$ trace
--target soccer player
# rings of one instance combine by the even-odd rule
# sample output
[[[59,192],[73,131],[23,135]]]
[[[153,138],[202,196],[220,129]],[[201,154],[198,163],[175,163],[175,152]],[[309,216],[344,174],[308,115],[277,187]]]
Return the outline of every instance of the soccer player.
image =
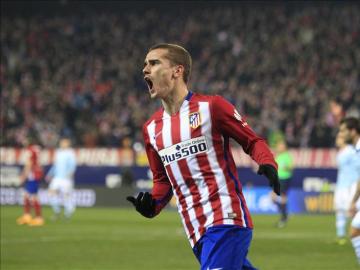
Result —
[[[340,122],[339,134],[344,137],[346,141],[354,145],[355,147],[355,152],[353,158],[350,162],[352,163],[352,168],[348,170],[348,173],[352,173],[355,171],[357,178],[357,185],[355,194],[352,198],[350,205],[349,213],[353,218],[351,222],[351,228],[350,235],[353,247],[359,263],[360,265],[360,198],[360,136],[360,123],[359,119],[353,117],[349,117],[344,119]]]
[[[64,214],[65,218],[70,218],[75,210],[75,204],[72,197],[74,184],[73,180],[76,167],[76,158],[75,153],[71,146],[71,142],[70,138],[64,137],[59,140],[59,148],[55,153],[54,161],[53,165],[50,169],[46,176],[46,180],[50,182],[49,187],[49,191],[50,203],[53,210],[54,214],[52,218],[54,220],[58,219],[61,213],[61,201],[63,201],[64,210]]]
[[[230,149],[229,138],[234,138],[259,165],[258,173],[265,175],[276,193],[280,194],[280,186],[277,173],[277,165],[269,148],[263,139],[257,136],[237,111],[234,106],[220,96],[206,96],[191,92],[187,87],[191,70],[191,56],[183,47],[173,44],[159,44],[150,48],[144,62],[143,74],[148,86],[150,97],[160,99],[163,107],[153,114],[143,127],[145,146],[154,182],[152,193],[140,192],[136,198],[131,196],[127,197],[139,213],[148,218],[153,218],[164,208],[174,194],[185,231],[195,254],[201,265],[201,269],[255,269],[246,257],[252,237],[253,223],[242,192],[242,188]]]
[[[44,225],[44,220],[42,216],[41,207],[40,202],[38,196],[39,183],[43,176],[43,172],[41,167],[39,163],[39,157],[40,147],[34,144],[30,144],[27,149],[27,155],[24,167],[22,171],[21,178],[21,183],[24,184],[25,189],[24,194],[24,205],[23,207],[24,211],[23,215],[16,220],[17,224],[22,225],[26,224],[32,226],[40,226]],[[31,207],[33,207],[35,212],[35,217],[33,218],[31,214]]]
[[[276,225],[278,228],[282,228],[285,226],[288,219],[288,211],[287,207],[288,197],[288,191],[290,186],[291,180],[293,173],[293,158],[288,150],[287,145],[284,139],[280,139],[276,144],[276,155],[275,160],[278,165],[278,172],[280,183],[280,197],[274,191],[272,194],[272,199],[279,209],[281,215],[280,219]]]
[[[357,176],[352,160],[354,157],[355,149],[352,144],[346,143],[345,139],[339,132],[336,137],[336,145],[338,149],[336,160],[338,169],[336,186],[334,196],[334,205],[336,217],[336,234],[337,238],[336,242],[341,245],[344,245],[346,242],[346,230],[348,217],[348,213],[351,201],[352,196],[351,198],[350,194],[354,194],[356,186]]]
[[[350,234],[351,239],[352,243],[357,259],[357,260],[360,265],[360,198],[360,179],[357,183],[356,190],[355,194],[351,202],[349,213],[352,218]],[[359,152],[360,150],[360,144],[359,146]]]

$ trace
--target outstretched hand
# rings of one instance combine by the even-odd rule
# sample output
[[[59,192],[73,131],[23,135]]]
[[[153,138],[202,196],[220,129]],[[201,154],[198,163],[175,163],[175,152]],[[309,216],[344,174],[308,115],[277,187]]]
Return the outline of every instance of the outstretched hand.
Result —
[[[270,187],[272,187],[274,192],[278,195],[280,195],[280,184],[277,171],[276,168],[269,164],[264,164],[260,165],[257,173],[260,175],[263,175],[267,177],[268,178]]]
[[[136,198],[132,196],[128,196],[126,199],[132,203],[137,211],[142,215],[145,217],[150,218],[154,217],[155,213],[155,201],[152,197],[152,195],[148,192],[140,192]]]

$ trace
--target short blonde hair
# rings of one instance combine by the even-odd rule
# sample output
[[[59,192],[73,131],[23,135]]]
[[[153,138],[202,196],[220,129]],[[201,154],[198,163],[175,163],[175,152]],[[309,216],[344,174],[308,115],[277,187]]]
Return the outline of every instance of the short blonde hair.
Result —
[[[189,81],[191,72],[192,63],[192,59],[190,54],[186,49],[181,46],[174,44],[164,43],[160,43],[153,46],[149,49],[149,52],[156,49],[167,49],[168,51],[167,55],[165,57],[170,60],[171,63],[177,65],[182,65],[184,68],[183,79],[186,84]]]

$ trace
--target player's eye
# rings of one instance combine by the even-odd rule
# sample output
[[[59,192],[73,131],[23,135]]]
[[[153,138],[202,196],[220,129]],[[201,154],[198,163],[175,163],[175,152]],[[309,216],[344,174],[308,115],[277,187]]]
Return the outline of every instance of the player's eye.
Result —
[[[158,60],[151,60],[150,59],[149,64],[153,66],[160,63],[160,61]]]

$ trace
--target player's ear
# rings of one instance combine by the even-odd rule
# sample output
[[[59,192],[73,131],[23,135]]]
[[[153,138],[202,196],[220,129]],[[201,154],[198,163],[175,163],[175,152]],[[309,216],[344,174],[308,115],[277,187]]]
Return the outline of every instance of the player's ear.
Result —
[[[184,70],[184,66],[182,65],[178,65],[174,66],[174,72],[173,74],[174,78],[178,78],[183,76]]]

